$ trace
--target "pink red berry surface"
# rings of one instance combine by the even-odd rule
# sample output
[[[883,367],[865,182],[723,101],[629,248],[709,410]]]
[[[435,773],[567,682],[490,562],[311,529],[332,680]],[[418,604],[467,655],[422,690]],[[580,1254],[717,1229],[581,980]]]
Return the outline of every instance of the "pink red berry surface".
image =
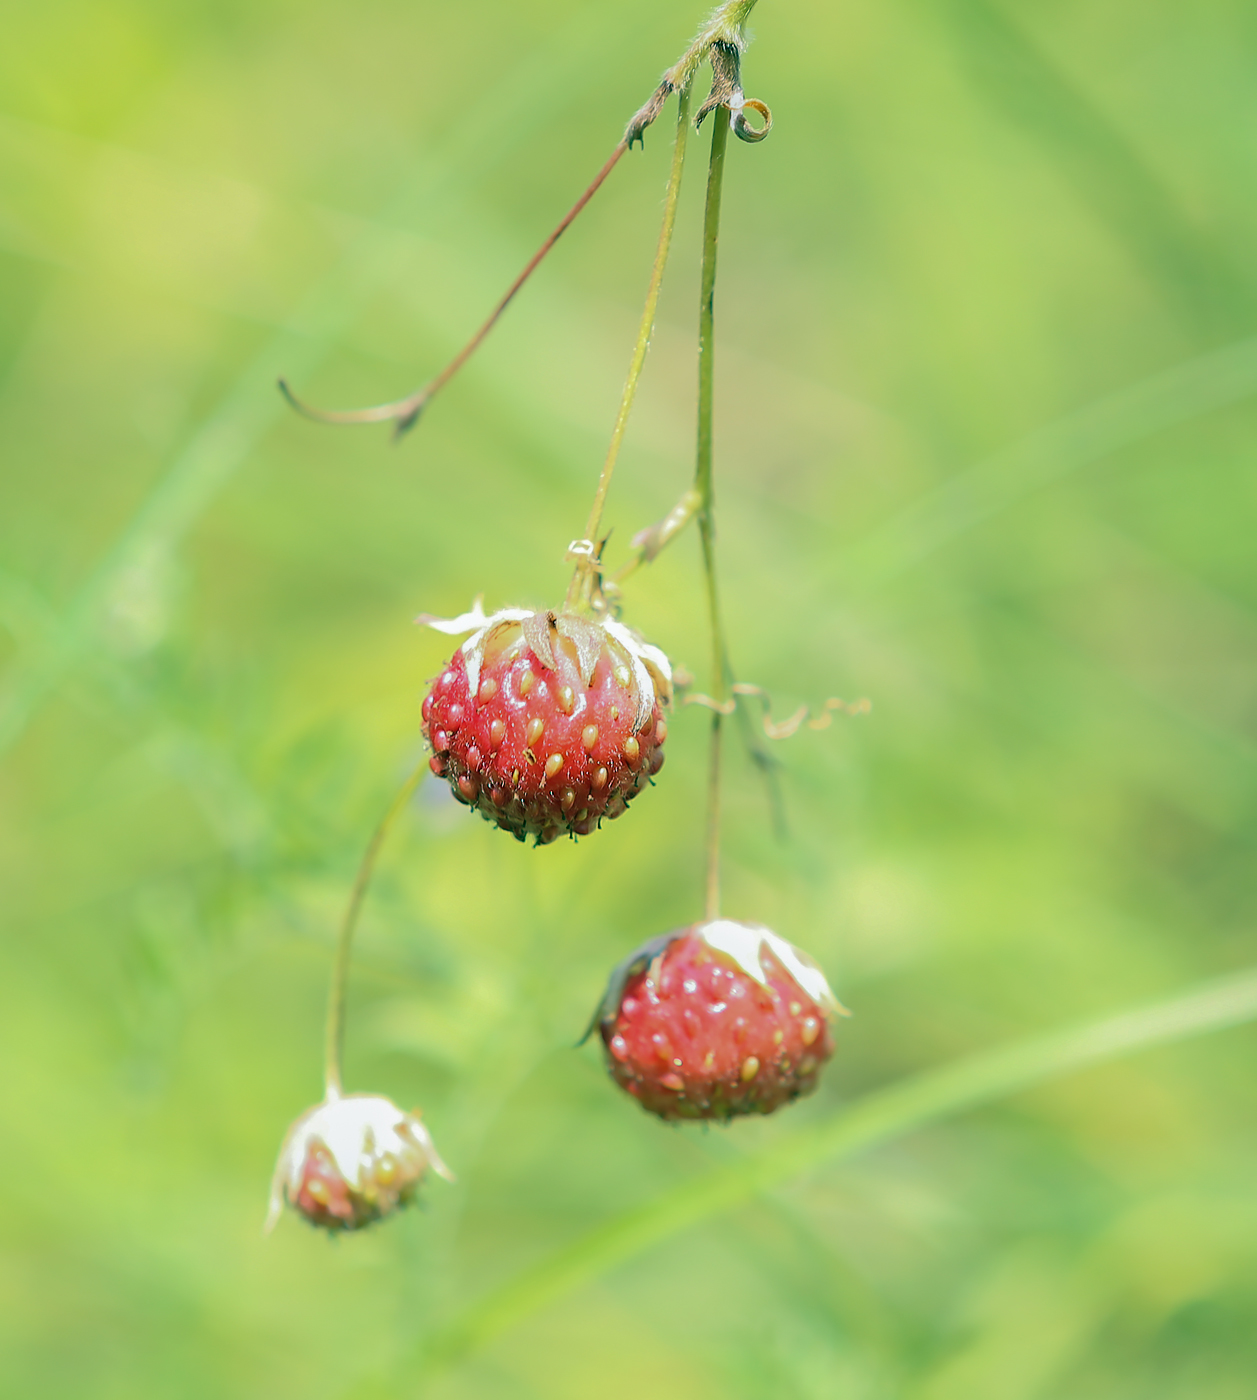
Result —
[[[621,986],[614,977],[599,1023],[611,1076],[647,1110],[665,1119],[727,1119],[738,1115],[770,1113],[815,1088],[820,1069],[834,1051],[828,1016],[837,1008],[818,970],[807,960],[811,991],[805,989],[767,942],[756,946],[757,977],[740,960],[710,943],[700,926],[649,944],[630,964]],[[706,928],[749,928],[723,922]],[[770,936],[783,951],[791,946]],[[790,948],[790,961],[804,956]]]
[[[360,1229],[383,1215],[378,1199],[369,1199],[351,1189],[337,1167],[330,1151],[320,1143],[314,1142],[309,1145],[302,1167],[298,1187],[291,1197],[291,1204],[312,1224],[331,1231]],[[405,1184],[390,1204],[391,1208],[408,1203],[413,1196],[416,1183],[412,1181]],[[385,1176],[391,1181],[393,1167],[386,1165]]]
[[[650,680],[595,623],[583,627],[584,656],[569,636],[554,634],[541,657],[517,626],[502,628],[487,642],[477,669],[469,675],[467,650],[460,647],[434,682],[423,704],[423,732],[433,751],[431,770],[448,781],[456,798],[522,841],[530,836],[543,845],[566,833],[580,837],[596,831],[602,820],[618,818],[663,765],[667,724]],[[642,704],[642,679],[650,689]]]
[[[358,1230],[410,1204],[429,1169],[452,1179],[421,1119],[376,1094],[333,1095],[301,1116],[291,1127],[280,1152],[272,1183],[267,1229],[273,1228],[285,1201],[313,1225],[335,1233]]]

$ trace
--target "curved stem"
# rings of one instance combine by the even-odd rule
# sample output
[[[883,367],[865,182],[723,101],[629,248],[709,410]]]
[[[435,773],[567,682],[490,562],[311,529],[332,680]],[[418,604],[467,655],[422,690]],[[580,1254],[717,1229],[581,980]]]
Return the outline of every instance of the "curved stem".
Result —
[[[363,855],[341,925],[334,959],[326,1022],[325,1043],[325,1098],[338,1098],[342,1091],[342,1073],[347,986],[353,937],[361,908],[373,874],[379,852],[396,819],[428,770],[428,759],[426,755],[402,785],[374,832]]]
[[[427,1378],[463,1358],[520,1321],[683,1230],[774,1189],[812,1168],[833,1164],[932,1123],[1124,1055],[1257,1020],[1257,968],[1195,989],[1163,1002],[982,1053],[911,1076],[863,1096],[825,1120],[779,1138],[773,1145],[679,1185],[614,1217],[498,1287],[428,1339],[415,1357]]]
[[[283,378],[278,381],[278,387],[291,406],[305,416],[321,423],[337,425],[366,424],[391,421],[395,423],[395,437],[399,437],[412,427],[431,400],[458,372],[492,330],[513,299],[554,245],[599,189],[628,148],[627,139],[622,139],[595,178],[523,269],[480,328],[437,376],[403,399],[356,410],[320,410],[307,405],[296,396]]]
[[[688,86],[679,91],[677,124],[669,179],[665,194],[663,218],[641,321],[608,450],[599,479],[583,538],[596,543],[608,490],[619,454],[653,331],[659,298],[675,225],[689,127],[690,91]],[[569,589],[568,604],[573,605],[579,597],[584,570],[578,566]]]
[[[722,625],[715,562],[714,496],[713,489],[714,305],[718,239],[724,165],[730,123],[722,109],[713,119],[711,148],[703,232],[699,328],[699,378],[696,468],[694,486],[700,500],[696,514],[700,533],[711,634],[712,658],[712,696],[719,706],[724,703],[728,678],[728,661]],[[720,801],[722,712],[713,708],[709,764],[705,916],[709,921],[720,916]]]

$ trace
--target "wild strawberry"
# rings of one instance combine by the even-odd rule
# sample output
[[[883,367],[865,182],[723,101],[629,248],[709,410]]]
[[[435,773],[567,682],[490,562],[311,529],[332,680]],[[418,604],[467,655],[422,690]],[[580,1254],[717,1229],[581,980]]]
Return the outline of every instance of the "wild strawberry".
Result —
[[[819,1070],[834,1052],[829,1018],[843,1013],[818,966],[805,954],[761,925],[718,920],[658,937],[645,944],[616,968],[595,1019],[604,1041],[609,1073],[648,1110],[665,1119],[728,1119],[736,1115],[771,1112],[815,1088]]]
[[[423,702],[423,733],[433,749],[432,772],[448,781],[456,797],[522,841],[530,835],[544,845],[565,832],[582,837],[597,829],[602,818],[616,819],[663,765],[667,727],[663,712],[671,699],[671,673],[667,657],[613,618],[507,609],[486,618],[477,600],[471,613],[446,622],[425,616],[419,620],[450,634],[477,629],[449,661]]]
[[[428,1167],[449,1180],[453,1179],[417,1115],[403,1112],[386,1097],[362,1094],[331,1098],[305,1113],[292,1126],[282,1146],[274,1174],[266,1230],[273,1229],[285,1201],[312,1223],[333,1232],[358,1230],[410,1203]]]

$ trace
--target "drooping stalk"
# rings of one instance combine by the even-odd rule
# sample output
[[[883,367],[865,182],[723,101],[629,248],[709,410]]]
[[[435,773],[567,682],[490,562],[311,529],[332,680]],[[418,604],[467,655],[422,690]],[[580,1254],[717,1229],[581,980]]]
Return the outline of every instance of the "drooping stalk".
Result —
[[[513,299],[562,235],[593,197],[629,147],[627,134],[618,144],[597,175],[526,265],[482,325],[438,375],[402,399],[355,410],[321,410],[308,405],[298,398],[283,377],[278,382],[278,387],[291,406],[304,416],[325,424],[346,425],[394,422],[394,438],[401,436],[413,426],[430,401],[459,371],[493,329]]]
[[[282,377],[277,384],[283,396],[298,413],[321,423],[339,425],[393,422],[395,440],[412,428],[430,401],[458,372],[479,347],[533,272],[606,180],[623,155],[643,139],[644,132],[658,116],[671,93],[678,92],[687,104],[692,78],[715,45],[729,45],[739,50],[745,43],[744,26],[758,0],[726,0],[712,14],[678,61],[665,74],[661,85],[629,122],[627,129],[600,171],[524,268],[479,329],[438,375],[404,398],[355,410],[321,410],[303,402]],[[749,103],[763,113],[762,104]]]
[[[709,762],[705,915],[708,920],[720,917],[720,793],[722,720],[728,680],[728,662],[722,623],[716,571],[713,476],[714,331],[714,297],[724,162],[730,123],[723,110],[714,113],[704,220],[700,288],[698,407],[695,489],[700,501],[696,514],[700,534],[711,637],[712,661],[711,691],[713,700]]]
[[[689,127],[690,91],[688,85],[679,92],[676,131],[669,179],[665,194],[663,218],[641,321],[608,450],[599,479],[585,531],[585,539],[596,544],[607,494],[621,447],[653,331],[660,293],[675,225]],[[575,603],[580,594],[584,570],[578,566],[569,589],[568,605]]]
[[[347,987],[353,938],[361,908],[372,877],[380,850],[389,832],[429,768],[426,754],[403,784],[375,830],[363,855],[340,928],[334,960],[327,1012],[325,1040],[325,1097],[330,1100],[340,1097],[342,1090],[342,1075]]]

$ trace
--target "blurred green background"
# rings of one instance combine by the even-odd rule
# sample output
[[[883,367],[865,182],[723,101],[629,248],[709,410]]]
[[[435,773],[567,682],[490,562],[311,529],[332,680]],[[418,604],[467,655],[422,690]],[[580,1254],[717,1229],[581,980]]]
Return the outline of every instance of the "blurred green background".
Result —
[[[272,387],[281,372],[316,402],[345,406],[406,392],[445,362],[582,187],[701,17],[689,3],[225,0],[7,0],[0,29],[0,1389],[13,1397],[746,1397],[750,1400],[1251,1397],[1257,1393],[1257,1031],[1244,1028],[1079,1074],[794,1181],[551,1300],[435,1376],[416,1348],[494,1288],[628,1206],[766,1147],[906,1071],[1173,991],[1256,960],[1253,847],[1257,824],[1257,10],[1239,0],[1050,0],[768,0],[757,10],[745,84],[777,117],[771,141],[730,151],[718,299],[718,465],[722,561],[736,668],[790,708],[832,694],[871,697],[874,713],[777,746],[790,835],[775,839],[757,776],[735,749],[728,777],[726,907],[811,949],[854,1011],[821,1093],[774,1119],[715,1132],[665,1129],[612,1090],[593,1047],[572,1049],[609,967],[637,942],[699,913],[704,716],[678,714],[660,787],[593,840],[525,850],[424,786],[389,847],[366,913],[351,991],[347,1083],[420,1106],[459,1184],[430,1183],[426,1206],[363,1236],[331,1243],[291,1216],[261,1239],[269,1172],[286,1123],[319,1097],[321,1023],[333,930],[367,834],[419,747],[418,699],[449,647],[412,616],[559,598],[611,424],[649,270],[667,164],[670,112],[563,240],[480,355],[396,450],[383,431],[323,430],[290,414]],[[691,468],[701,140],[695,142],[653,351],[610,505],[611,558],[677,498]],[[693,537],[628,587],[626,617],[704,680],[706,653]]]

